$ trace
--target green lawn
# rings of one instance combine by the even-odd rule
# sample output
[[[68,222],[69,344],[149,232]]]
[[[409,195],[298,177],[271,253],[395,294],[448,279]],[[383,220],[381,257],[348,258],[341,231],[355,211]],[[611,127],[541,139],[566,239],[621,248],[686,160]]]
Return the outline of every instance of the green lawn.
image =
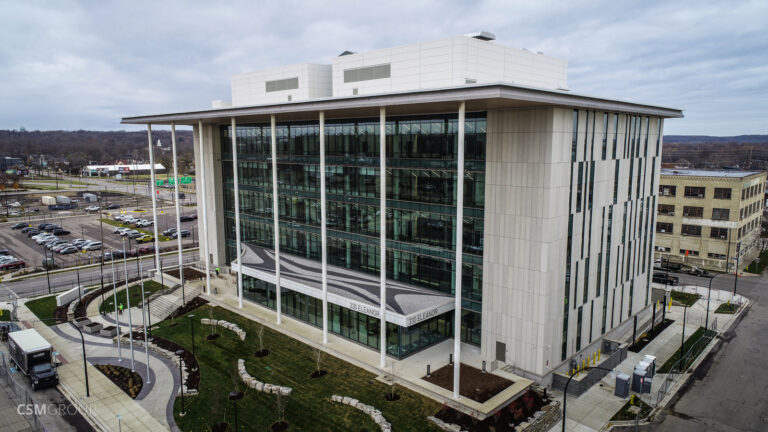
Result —
[[[733,304],[729,303],[723,303],[716,309],[714,313],[725,314],[734,314],[737,309],[738,309],[738,305]]]
[[[697,294],[692,294],[683,292],[673,291],[671,293],[671,299],[677,301],[690,307],[691,306],[696,303],[696,302],[701,296]]]
[[[686,354],[683,370],[687,369],[704,349],[709,342],[696,343],[705,336],[705,330],[704,327],[700,327],[683,343],[683,350]],[[678,372],[679,368],[678,362],[680,358],[680,350],[678,349],[662,366],[657,372],[661,373]],[[710,339],[717,335],[717,332],[709,329],[706,334]]]
[[[51,326],[57,323],[49,318],[53,317],[53,312],[56,307],[56,295],[50,295],[52,296],[47,296],[28,301],[25,304],[33,313],[47,325]]]
[[[425,418],[441,409],[439,403],[410,391],[398,387],[402,399],[389,403],[384,397],[390,387],[374,379],[375,375],[329,355],[325,356],[322,367],[329,374],[315,379],[309,377],[315,369],[311,348],[289,337],[265,328],[264,345],[272,352],[264,358],[256,358],[251,354],[259,349],[257,336],[258,324],[219,307],[204,306],[195,310],[196,355],[201,371],[200,395],[184,398],[186,416],[179,418],[180,404],[178,397],[174,409],[177,425],[184,431],[208,430],[213,424],[224,421],[234,424],[232,402],[227,399],[228,393],[236,388],[246,394],[238,404],[240,430],[269,430],[270,425],[277,421],[275,410],[276,396],[248,389],[237,374],[237,358],[244,358],[249,373],[261,381],[294,388],[292,396],[286,398],[285,420],[289,423],[289,431],[375,431],[379,429],[366,414],[352,407],[333,402],[329,398],[334,394],[353,397],[380,410],[396,431],[435,431],[439,430]],[[191,351],[190,327],[185,317],[177,319],[181,325],[172,326],[172,321],[163,321],[153,335],[170,339]],[[225,319],[236,324],[247,332],[246,341],[240,341],[232,331],[220,329],[220,338],[209,342],[205,338],[211,331],[211,327],[201,325],[199,319],[210,317],[211,310],[214,319]]]
[[[131,225],[122,223],[106,218],[102,218],[102,221],[107,224],[117,227],[121,227],[130,228],[135,230],[143,234],[154,236],[154,233],[140,228],[137,228]],[[159,241],[165,241],[172,240],[172,238],[159,234]],[[153,244],[154,240],[153,242],[147,243],[148,244]]]
[[[10,311],[6,309],[0,309],[0,321],[10,321]]]
[[[109,313],[114,312],[115,308],[114,299],[114,294],[110,294],[100,306],[98,310],[102,313]],[[134,306],[140,303],[141,299],[141,284],[130,285],[131,299],[131,305]],[[148,296],[162,289],[164,287],[159,282],[151,281],[144,281],[144,290],[151,292]],[[119,289],[117,293],[117,302],[127,308],[127,302],[125,289]]]

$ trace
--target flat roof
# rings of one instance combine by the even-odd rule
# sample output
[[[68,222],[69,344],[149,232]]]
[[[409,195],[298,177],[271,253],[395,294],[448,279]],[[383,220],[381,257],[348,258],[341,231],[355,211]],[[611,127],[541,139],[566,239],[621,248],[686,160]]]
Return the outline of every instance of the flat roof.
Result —
[[[25,329],[9,333],[10,337],[15,341],[22,350],[28,353],[50,348],[51,344],[44,339],[35,329]]]
[[[378,116],[380,107],[387,107],[387,115],[394,116],[455,111],[459,102],[465,102],[467,111],[481,111],[510,108],[530,108],[551,106],[643,114],[668,118],[683,118],[683,111],[678,109],[603,98],[575,93],[565,90],[554,90],[523,86],[506,83],[490,83],[459,86],[435,89],[423,89],[367,95],[321,98],[302,101],[286,102],[161,114],[123,117],[122,124],[165,124],[194,125],[201,121],[214,124],[227,123],[231,117],[245,118],[246,122],[268,122],[271,115],[276,115],[282,121],[317,119],[317,112],[324,111],[327,118],[347,118]]]
[[[744,178],[759,174],[761,172],[755,171],[718,170],[690,169],[681,169],[661,168],[661,175],[680,176],[714,177],[725,178]]]
[[[387,279],[386,283],[387,287],[387,321],[407,327],[454,309],[454,297],[449,294]],[[328,265],[327,272],[328,302],[368,315],[380,318],[380,276]],[[312,260],[287,254],[280,254],[281,285],[285,288],[316,298],[322,298],[322,280],[321,263]],[[273,251],[253,245],[243,244],[245,250],[241,258],[243,266],[243,273],[271,283],[275,282],[275,263]],[[233,262],[232,267],[235,271],[239,266],[238,262]]]

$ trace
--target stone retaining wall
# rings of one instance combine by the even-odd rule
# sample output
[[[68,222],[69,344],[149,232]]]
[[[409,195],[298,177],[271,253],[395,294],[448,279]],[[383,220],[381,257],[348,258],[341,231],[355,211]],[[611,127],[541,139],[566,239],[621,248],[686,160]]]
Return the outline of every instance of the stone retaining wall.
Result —
[[[178,368],[180,368],[180,359],[174,352],[163,349],[149,341],[148,345],[150,350],[168,359]],[[182,382],[181,389],[185,395],[193,396],[198,394],[198,389],[188,389],[185,384],[188,378],[188,373],[186,369],[189,365],[186,365],[182,370]],[[129,345],[129,341],[127,333],[122,335],[121,343],[125,346]],[[144,340],[134,340],[134,346],[140,348],[144,346]],[[113,343],[117,344],[117,335],[113,339]]]
[[[550,430],[562,417],[562,413],[560,407],[560,403],[557,401],[552,401],[550,404],[542,408],[543,414],[539,417],[526,428],[524,430],[527,432],[545,432]]]
[[[213,320],[206,318],[201,318],[201,324],[212,325],[225,328],[232,331],[236,333],[241,340],[244,341],[246,337],[246,332],[238,327],[236,324],[230,323],[224,320]]]
[[[268,383],[264,383],[251,376],[246,370],[243,358],[238,360],[238,373],[243,381],[248,387],[260,392],[275,394],[279,394],[282,396],[291,396],[292,392],[292,388],[280,386]]]
[[[391,432],[392,428],[390,423],[386,421],[381,412],[371,405],[367,405],[361,402],[356,399],[344,396],[334,395],[331,398],[332,401],[340,403],[354,407],[370,416],[373,421],[379,426],[382,432]]]

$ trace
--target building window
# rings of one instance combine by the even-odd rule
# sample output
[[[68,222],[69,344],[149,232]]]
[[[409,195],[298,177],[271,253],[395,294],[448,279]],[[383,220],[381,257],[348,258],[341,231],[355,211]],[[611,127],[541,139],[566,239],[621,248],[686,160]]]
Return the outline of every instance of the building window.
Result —
[[[266,81],[266,92],[285,91],[283,90],[299,89],[298,77],[294,77],[292,78],[282,79],[280,80]]]
[[[681,234],[685,236],[693,236],[700,237],[701,235],[701,226],[695,225],[689,225],[683,224],[682,227]]]
[[[705,194],[705,187],[686,186],[684,191],[684,195],[685,197],[694,198],[704,198]]]
[[[673,224],[671,223],[661,222],[657,222],[656,228],[656,232],[659,233],[666,233],[670,234],[673,233]]]
[[[670,185],[660,185],[659,188],[659,195],[664,196],[672,196],[672,197],[676,196],[676,186]]]
[[[726,255],[724,254],[708,253],[708,258],[721,260],[725,260],[726,259]]]
[[[710,234],[710,238],[713,238],[726,239],[728,234],[728,229],[726,228],[722,228],[712,227],[711,230]]]
[[[674,216],[675,206],[676,205],[660,204],[659,203],[657,211],[658,210],[658,215]]]
[[[703,217],[703,207],[684,206],[683,213],[684,217],[694,217],[699,218]]]
[[[732,189],[730,188],[715,188],[714,191],[714,198],[717,199],[725,199],[729,200],[731,199],[731,195]]]
[[[712,219],[715,220],[727,220],[729,219],[729,215],[730,209],[714,208],[712,210]]]
[[[364,81],[387,78],[390,78],[391,74],[391,68],[390,64],[384,64],[380,65],[349,69],[344,69],[344,83]]]
[[[699,256],[699,251],[692,250],[680,249],[679,251],[680,255],[687,256]]]

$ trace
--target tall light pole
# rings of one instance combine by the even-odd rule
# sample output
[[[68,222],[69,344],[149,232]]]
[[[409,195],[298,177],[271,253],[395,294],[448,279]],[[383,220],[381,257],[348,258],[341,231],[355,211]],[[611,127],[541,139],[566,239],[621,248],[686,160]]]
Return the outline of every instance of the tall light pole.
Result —
[[[567,390],[568,386],[571,381],[577,374],[572,374],[567,381],[564,389],[563,400],[563,404],[562,427],[562,432],[566,432],[566,419],[567,397]],[[594,366],[585,366],[582,370],[584,371],[592,369],[597,369],[612,372],[615,370],[606,368]]]
[[[148,342],[148,329],[146,317],[146,305],[145,301],[144,280],[141,268],[141,263],[139,259],[139,275],[141,286],[142,303],[145,305],[142,308],[142,318],[144,329],[144,338],[146,358],[147,365],[146,363],[147,384],[151,383],[150,367],[149,360],[150,362],[149,356],[148,349],[149,351]]]
[[[714,277],[710,278],[708,291],[707,306],[706,315],[705,326],[705,330],[708,331],[709,330],[708,325],[708,320],[710,307],[711,291],[712,283],[716,276],[712,276]]]
[[[87,366],[87,361],[84,341],[84,337],[80,328],[71,321],[70,320],[70,325],[78,331],[81,337],[82,349],[84,368],[85,379],[86,391],[86,397],[90,397],[89,384]]]
[[[132,322],[130,300],[129,283],[127,269],[127,259],[125,253],[123,257],[124,261],[125,290],[126,296],[127,307],[129,326],[129,342],[131,358],[131,371],[135,372],[134,358],[132,326]],[[123,248],[125,248],[124,239],[123,241]]]
[[[118,311],[117,293],[116,282],[116,274],[114,264],[114,252],[110,247],[111,265],[112,275],[114,307],[115,307],[115,317],[117,325],[117,335],[118,357],[118,362],[122,362],[121,345],[121,329]]]
[[[228,396],[229,400],[233,401],[234,406],[235,422],[235,430],[236,432],[239,428],[238,422],[237,401],[243,398],[244,394],[243,392],[235,391],[231,391]]]
[[[685,326],[687,318],[687,303],[683,303],[684,307],[684,319],[682,325],[681,347],[680,347],[679,370],[680,373],[682,373],[683,367],[684,348],[685,334]]]

